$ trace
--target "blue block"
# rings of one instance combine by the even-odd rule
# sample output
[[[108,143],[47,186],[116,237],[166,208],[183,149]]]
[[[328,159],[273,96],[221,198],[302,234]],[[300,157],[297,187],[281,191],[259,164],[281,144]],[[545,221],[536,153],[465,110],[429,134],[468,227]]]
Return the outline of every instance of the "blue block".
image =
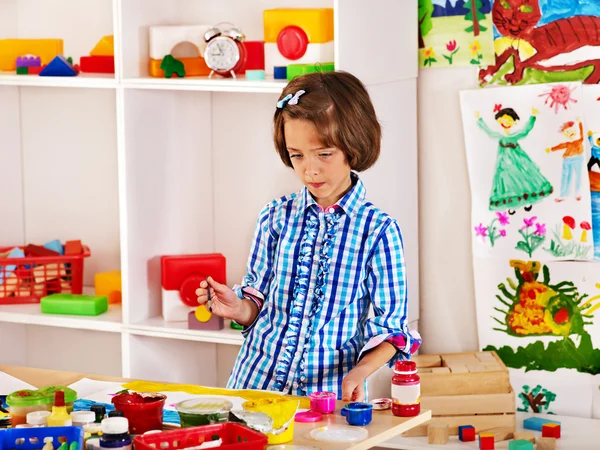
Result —
[[[287,79],[287,66],[274,66],[274,79]]]
[[[464,436],[463,435],[463,430],[469,429],[473,429],[474,427],[470,425],[467,425],[463,426],[459,426],[458,428],[458,432],[459,440],[462,441],[463,441]]]
[[[537,431],[542,431],[542,426],[548,423],[552,423],[560,425],[560,422],[547,419],[539,417],[531,417],[523,420],[523,428],[525,429]]]
[[[0,285],[4,283],[4,277],[10,275],[16,269],[16,265],[7,265],[4,269],[0,265]],[[9,253],[8,258],[23,258],[25,255],[22,249],[16,247]]]
[[[39,76],[76,76],[77,72],[69,61],[63,56],[59,55],[54,58],[39,74]]]
[[[60,241],[61,240],[55,240],[47,242],[43,246],[47,249],[52,250],[62,255],[64,254],[64,249]]]
[[[509,442],[509,450],[534,450],[534,445],[532,442],[525,440],[514,440]]]

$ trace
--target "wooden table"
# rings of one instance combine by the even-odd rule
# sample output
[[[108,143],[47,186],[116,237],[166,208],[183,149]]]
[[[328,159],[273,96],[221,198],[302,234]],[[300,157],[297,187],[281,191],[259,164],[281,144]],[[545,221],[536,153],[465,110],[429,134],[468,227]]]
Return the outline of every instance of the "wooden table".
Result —
[[[392,415],[390,410],[373,412],[373,420],[366,428],[369,432],[368,438],[362,441],[351,444],[334,444],[318,442],[310,437],[311,429],[333,425],[348,425],[344,417],[339,412],[345,403],[338,400],[335,414],[327,415],[323,421],[315,423],[296,423],[294,439],[289,445],[299,445],[322,450],[362,450],[374,447],[412,428],[422,424],[431,418],[431,411],[425,411],[413,418],[400,418]],[[38,388],[50,385],[69,385],[83,378],[101,381],[122,382],[133,381],[122,378],[102,376],[70,372],[66,372],[14,366],[0,365],[0,371],[4,372]]]

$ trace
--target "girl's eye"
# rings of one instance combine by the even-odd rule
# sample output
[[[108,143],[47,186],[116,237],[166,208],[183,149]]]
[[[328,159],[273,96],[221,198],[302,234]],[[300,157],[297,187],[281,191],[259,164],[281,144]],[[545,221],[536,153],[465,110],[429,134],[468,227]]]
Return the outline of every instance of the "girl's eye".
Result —
[[[297,154],[291,154],[290,157],[290,159],[299,158],[303,155]]]
[[[326,157],[324,158],[331,156],[331,153],[322,153],[318,155],[321,157]]]

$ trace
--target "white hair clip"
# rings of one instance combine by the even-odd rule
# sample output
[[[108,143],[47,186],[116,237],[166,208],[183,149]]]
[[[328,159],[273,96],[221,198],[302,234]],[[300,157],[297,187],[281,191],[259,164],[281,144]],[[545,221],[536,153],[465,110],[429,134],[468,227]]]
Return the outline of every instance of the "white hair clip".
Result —
[[[304,94],[306,92],[303,90],[298,90],[295,95],[289,100],[288,104],[291,105],[297,105],[299,100],[300,96]]]
[[[295,95],[289,94],[287,94],[284,98],[277,102],[277,108],[280,109],[285,108],[283,107],[287,104],[292,105],[297,105],[299,97],[305,93],[305,91],[303,90],[298,90]]]

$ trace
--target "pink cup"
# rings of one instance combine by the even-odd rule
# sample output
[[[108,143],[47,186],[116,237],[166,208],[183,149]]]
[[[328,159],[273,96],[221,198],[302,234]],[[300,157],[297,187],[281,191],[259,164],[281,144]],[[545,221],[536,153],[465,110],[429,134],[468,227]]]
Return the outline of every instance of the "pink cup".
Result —
[[[322,414],[330,414],[335,411],[336,401],[336,394],[332,392],[314,392],[309,395],[310,403],[310,407],[311,411],[318,412]]]

